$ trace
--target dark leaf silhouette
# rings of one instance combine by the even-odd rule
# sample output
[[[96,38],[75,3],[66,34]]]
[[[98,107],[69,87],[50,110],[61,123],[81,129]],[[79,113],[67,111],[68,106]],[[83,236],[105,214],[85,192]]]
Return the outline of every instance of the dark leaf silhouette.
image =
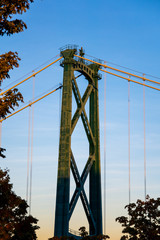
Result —
[[[27,211],[28,206],[25,200],[21,199],[22,198],[18,196],[12,191],[13,186],[10,182],[10,178],[8,172],[8,170],[2,171],[2,169],[0,169],[0,221],[0,239],[11,240],[33,240],[37,239],[36,232],[36,230],[40,228],[37,225],[38,220],[32,216],[28,216]]]
[[[128,213],[128,217],[122,216],[117,218],[116,221],[117,221],[122,225],[123,229],[122,233],[126,234],[121,237],[121,240],[129,239],[130,240],[160,240],[160,198],[154,199],[147,196],[145,201],[139,200],[138,199],[136,203],[132,203],[126,206],[125,208],[127,209]]]

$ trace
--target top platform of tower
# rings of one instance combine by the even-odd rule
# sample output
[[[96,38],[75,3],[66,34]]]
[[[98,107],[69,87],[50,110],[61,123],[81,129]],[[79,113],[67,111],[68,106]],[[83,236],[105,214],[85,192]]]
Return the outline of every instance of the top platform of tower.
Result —
[[[76,54],[78,50],[78,45],[66,44],[68,45],[62,46],[64,47],[59,48],[60,52],[67,50],[67,49],[71,49],[76,50]]]
[[[62,47],[60,49],[60,56],[61,56],[65,59],[61,60],[60,64],[63,68],[65,62],[69,60],[70,61],[75,65],[74,63],[78,64],[78,66],[82,69],[87,69],[89,68],[93,70],[95,69],[97,73],[98,80],[99,80],[103,77],[102,76],[99,72],[98,74],[98,69],[100,69],[101,68],[99,64],[98,63],[101,63],[102,63],[102,60],[93,58],[95,59],[92,60],[97,63],[91,63],[91,62],[84,59],[85,52],[83,48],[78,49],[78,45],[73,45],[69,44]],[[74,55],[78,55],[76,56]],[[85,66],[86,64],[86,68]],[[78,56],[79,55],[79,58]]]

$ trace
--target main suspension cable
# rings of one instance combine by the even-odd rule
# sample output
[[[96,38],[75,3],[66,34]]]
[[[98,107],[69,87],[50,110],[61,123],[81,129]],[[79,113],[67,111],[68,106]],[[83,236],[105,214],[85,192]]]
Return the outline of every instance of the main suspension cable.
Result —
[[[8,91],[18,86],[28,80],[36,75],[49,67],[61,59],[63,58],[61,57],[59,58],[53,62],[49,64],[43,68],[38,71],[34,73],[30,76],[18,83],[6,90],[0,93],[0,96],[4,94]]]
[[[16,111],[11,114],[0,120],[0,122],[2,122],[12,116],[20,112],[33,104],[34,104],[39,101],[53,93],[58,90],[62,88],[64,86],[62,85],[60,86],[59,87],[44,95],[36,100],[32,102],[31,102],[22,108]]]
[[[39,69],[50,62],[51,61],[56,58],[60,56],[60,54],[59,54],[55,56],[46,61],[35,68],[31,71],[24,75],[19,78],[6,86],[6,87],[3,88],[3,90],[7,89],[14,84],[15,84],[22,79],[25,78],[30,74],[34,72],[38,69]]]
[[[123,66],[119,64],[114,63],[109,61],[107,61],[107,63],[120,67],[125,69],[141,74],[145,74],[142,72],[128,67]],[[150,74],[145,73],[146,76],[147,74],[147,76],[155,78],[160,80],[160,77],[155,76]],[[87,54],[85,54],[85,55],[94,59],[99,59],[95,57]],[[98,60],[105,62],[105,60],[101,59]]]
[[[76,57],[89,61],[93,63],[95,63],[99,65],[105,67],[103,68],[108,68],[112,70],[120,72],[134,77],[138,78],[142,80],[148,81],[156,84],[160,84],[160,82],[155,81],[150,79],[139,76],[128,72],[123,71],[119,69],[114,68],[98,62],[85,58],[78,55],[75,55]],[[102,71],[105,71],[101,69],[99,69]]]
[[[140,85],[145,86],[152,89],[159,91],[160,91],[160,89],[158,88],[153,87],[149,85],[147,85],[143,83],[138,82],[134,80],[129,79],[131,80],[129,81]],[[128,81],[128,78],[118,75],[114,73],[109,72],[102,69],[99,69],[102,71],[115,76],[118,77],[119,77]]]

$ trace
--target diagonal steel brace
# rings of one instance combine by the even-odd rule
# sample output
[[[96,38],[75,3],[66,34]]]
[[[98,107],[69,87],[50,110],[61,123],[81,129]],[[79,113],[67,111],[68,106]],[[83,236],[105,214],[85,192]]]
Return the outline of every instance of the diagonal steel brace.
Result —
[[[91,209],[90,208],[86,194],[84,190],[84,184],[88,175],[93,164],[93,156],[89,156],[88,160],[84,169],[81,177],[80,177],[76,163],[73,154],[71,150],[71,167],[74,178],[77,186],[71,200],[69,207],[69,219],[70,219],[75,207],[79,197],[80,196],[82,202],[87,218],[89,222],[94,228],[94,230],[96,226]]]
[[[87,101],[93,89],[93,85],[89,84],[82,98],[81,100],[81,98],[77,83],[76,82],[75,77],[72,81],[72,87],[73,91],[77,104],[78,107],[72,119],[71,128],[71,133],[73,132],[76,125],[80,116],[81,116],[82,120],[86,133],[87,136],[90,143],[91,143],[94,147],[95,143],[92,131],[88,120],[87,115],[84,108]]]

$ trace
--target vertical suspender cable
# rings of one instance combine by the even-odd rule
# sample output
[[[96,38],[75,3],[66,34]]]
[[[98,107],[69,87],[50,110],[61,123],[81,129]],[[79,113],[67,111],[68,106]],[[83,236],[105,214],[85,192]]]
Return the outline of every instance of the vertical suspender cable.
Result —
[[[27,161],[27,178],[26,193],[26,200],[28,204],[29,198],[28,200],[29,188],[29,175],[30,161],[30,132],[31,118],[31,107],[29,107],[29,114],[28,129],[28,146]]]
[[[59,99],[59,128],[60,130],[61,120],[61,100],[62,92],[62,88],[60,88]],[[61,84],[60,83],[60,85],[61,85]]]
[[[131,202],[131,183],[130,168],[130,81],[128,81],[128,165],[129,177],[128,175],[129,179],[128,179],[129,181],[129,205]]]
[[[144,117],[143,115],[144,119],[144,196],[145,198],[143,199],[146,199],[146,137],[145,122],[145,86],[143,86],[143,113]],[[145,84],[145,79],[144,82]],[[143,75],[144,77],[144,74]]]
[[[106,74],[105,72],[104,83],[104,234],[106,234]],[[106,62],[105,63],[106,65]]]
[[[29,210],[29,216],[31,213],[31,208],[32,192],[32,174],[33,158],[33,136],[34,120],[34,103],[32,106],[32,119],[31,126],[32,124],[31,129],[31,157],[30,172],[30,192],[29,207],[30,205]],[[35,89],[35,75],[33,78],[33,90],[32,101],[34,101]]]

